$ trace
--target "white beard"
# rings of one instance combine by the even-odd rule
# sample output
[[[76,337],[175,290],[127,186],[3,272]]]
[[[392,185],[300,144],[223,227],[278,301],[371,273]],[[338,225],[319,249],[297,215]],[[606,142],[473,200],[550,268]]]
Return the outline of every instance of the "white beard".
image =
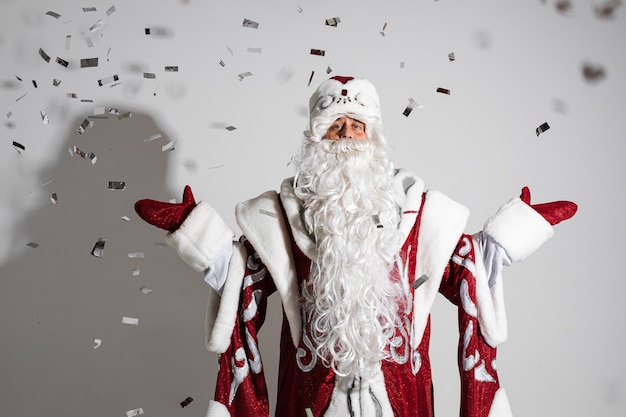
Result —
[[[393,337],[398,319],[398,310],[407,303],[398,280],[390,277],[394,264],[394,259],[403,241],[398,230],[399,212],[392,193],[393,167],[381,146],[372,141],[341,140],[306,141],[297,163],[298,172],[294,192],[303,202],[305,224],[316,241],[319,257],[314,262],[308,282],[303,284],[303,305],[318,356],[340,376],[360,376],[366,378],[378,370],[382,360],[389,358],[389,341]]]

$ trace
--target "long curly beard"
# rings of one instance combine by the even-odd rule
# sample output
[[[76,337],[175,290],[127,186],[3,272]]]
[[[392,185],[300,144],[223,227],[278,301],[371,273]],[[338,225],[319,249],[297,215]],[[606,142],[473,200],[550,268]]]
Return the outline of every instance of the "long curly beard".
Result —
[[[298,160],[298,172],[295,188],[296,195],[303,201],[305,223],[316,242],[318,257],[314,262],[308,282],[303,284],[303,306],[318,356],[340,376],[357,375],[368,378],[379,369],[381,361],[389,357],[389,341],[394,335],[399,310],[406,302],[399,282],[391,276],[394,264],[394,257],[403,242],[397,228],[399,218],[398,209],[392,194],[393,167],[381,146],[372,141],[337,140],[307,141]]]

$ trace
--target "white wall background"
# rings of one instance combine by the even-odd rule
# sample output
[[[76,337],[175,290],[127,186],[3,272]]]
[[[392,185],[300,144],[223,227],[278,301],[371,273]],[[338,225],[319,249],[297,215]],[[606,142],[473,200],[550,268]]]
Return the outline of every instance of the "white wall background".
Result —
[[[368,77],[378,87],[396,164],[420,173],[429,188],[437,188],[471,208],[470,232],[476,231],[498,206],[528,184],[536,202],[567,198],[580,204],[575,218],[558,226],[555,237],[528,260],[507,270],[506,284],[510,338],[499,350],[499,372],[516,416],[626,416],[625,315],[621,306],[626,285],[621,266],[624,250],[626,100],[625,9],[619,6],[608,20],[593,11],[610,1],[497,0],[285,1],[74,1],[0,0],[0,406],[0,416],[124,416],[127,410],[142,408],[147,416],[202,416],[212,395],[217,358],[203,349],[203,318],[208,287],[162,243],[164,234],[139,220],[131,207],[139,198],[180,199],[183,186],[190,183],[198,199],[209,200],[235,229],[234,204],[278,186],[282,178],[293,174],[289,161],[299,147],[310,92],[329,74]],[[441,296],[433,313],[432,351],[437,416],[457,415],[456,312]],[[261,346],[273,400],[280,312],[275,299],[265,327]],[[75,131],[82,121],[104,106],[132,112],[133,117],[97,119],[83,136]],[[606,76],[590,81],[582,74],[585,63],[602,68]],[[68,152],[74,146],[97,155],[95,165]],[[107,238],[102,259],[89,255],[98,238]],[[98,87],[97,80],[117,74],[119,85]],[[80,68],[80,58],[100,58],[96,68]],[[108,181],[126,181],[125,191],[107,191]],[[410,97],[424,106],[403,117]],[[140,319],[138,326],[121,324],[123,315]],[[551,128],[537,138],[535,128],[546,121]],[[259,23],[258,29],[242,27],[244,17]],[[338,28],[323,24],[331,17],[340,17]],[[41,47],[52,58],[48,64],[37,53]],[[188,395],[195,399],[186,409],[179,405]],[[312,48],[326,50],[324,57],[309,54]],[[129,259],[131,252],[144,252],[144,259]],[[57,56],[69,62],[67,69],[55,62]],[[450,96],[435,92],[438,87],[450,89]],[[169,65],[179,66],[179,72],[164,72]],[[160,151],[171,140],[176,150]],[[49,124],[42,123],[41,110],[48,114]],[[143,72],[155,73],[156,79],[144,79]],[[238,73],[254,74],[239,82]],[[58,204],[51,203],[50,194],[57,193]],[[163,138],[143,142],[159,132]],[[12,141],[26,146],[19,153]],[[144,296],[142,286],[154,291]],[[102,27],[89,31],[101,19]]]

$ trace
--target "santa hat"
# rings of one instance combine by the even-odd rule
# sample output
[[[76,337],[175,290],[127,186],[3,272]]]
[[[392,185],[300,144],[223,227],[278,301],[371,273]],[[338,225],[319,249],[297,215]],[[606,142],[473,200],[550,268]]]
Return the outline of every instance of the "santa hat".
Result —
[[[383,143],[385,142],[382,133],[382,121],[379,96],[373,84],[365,79],[359,79],[349,76],[335,76],[321,83],[309,100],[309,109],[310,113],[309,126],[305,134],[309,138],[315,140],[321,140],[332,123],[338,118],[344,115],[365,123],[369,140],[378,140]]]

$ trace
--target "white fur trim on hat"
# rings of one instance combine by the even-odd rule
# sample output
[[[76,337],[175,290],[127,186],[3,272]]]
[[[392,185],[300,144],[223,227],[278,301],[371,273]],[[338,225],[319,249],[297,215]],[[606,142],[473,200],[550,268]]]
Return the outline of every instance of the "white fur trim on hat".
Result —
[[[512,199],[501,207],[496,214],[487,220],[483,230],[496,240],[505,250],[513,262],[517,262],[524,259],[535,251],[553,235],[553,229],[549,222],[544,219],[539,213],[523,201],[518,197]]]
[[[219,255],[226,245],[231,245],[235,234],[212,206],[205,202],[200,202],[192,211],[179,228],[166,236],[166,243],[173,248],[184,261],[195,270],[203,273]]]
[[[380,130],[382,121],[379,96],[373,84],[367,80],[341,76],[335,76],[321,83],[309,100],[309,107],[310,115],[308,136],[319,139],[325,135],[327,129],[334,120],[343,115],[349,116],[366,124],[366,129]]]

